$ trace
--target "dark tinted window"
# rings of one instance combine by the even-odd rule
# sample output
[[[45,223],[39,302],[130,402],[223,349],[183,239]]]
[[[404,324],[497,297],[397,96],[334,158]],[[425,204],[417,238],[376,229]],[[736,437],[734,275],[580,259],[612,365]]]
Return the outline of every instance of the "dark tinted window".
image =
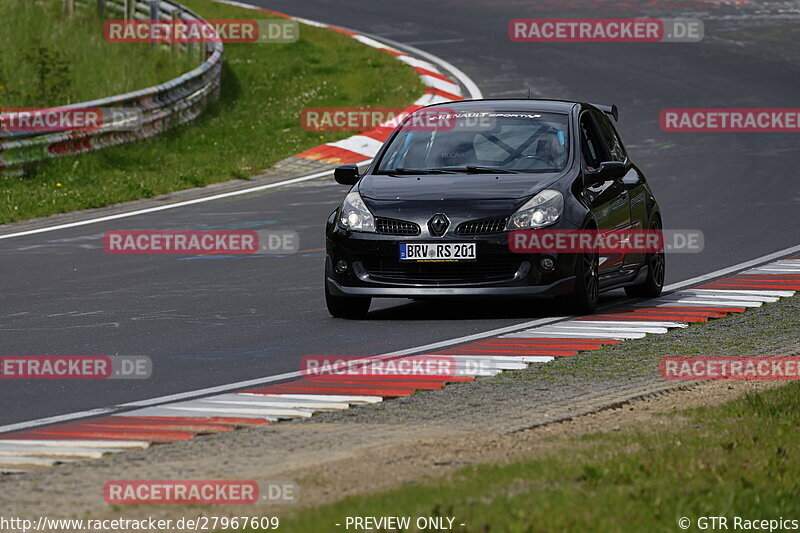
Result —
[[[606,156],[602,142],[600,139],[593,122],[588,112],[581,115],[580,123],[581,137],[581,146],[585,167],[589,169],[596,169],[605,160]]]
[[[604,142],[612,161],[625,162],[627,157],[619,137],[609,118],[605,114],[592,112],[592,114],[599,125]]]

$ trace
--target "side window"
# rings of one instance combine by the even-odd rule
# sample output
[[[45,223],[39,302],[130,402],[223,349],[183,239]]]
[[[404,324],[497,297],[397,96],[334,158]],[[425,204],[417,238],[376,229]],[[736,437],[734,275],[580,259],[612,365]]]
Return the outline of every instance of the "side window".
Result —
[[[598,168],[605,159],[605,155],[604,148],[589,114],[585,112],[581,117],[580,121],[581,137],[581,147],[584,159],[586,170],[592,170]]]
[[[610,120],[604,113],[593,113],[593,115],[601,130],[604,142],[612,161],[625,162],[627,157],[618,134],[615,129]]]

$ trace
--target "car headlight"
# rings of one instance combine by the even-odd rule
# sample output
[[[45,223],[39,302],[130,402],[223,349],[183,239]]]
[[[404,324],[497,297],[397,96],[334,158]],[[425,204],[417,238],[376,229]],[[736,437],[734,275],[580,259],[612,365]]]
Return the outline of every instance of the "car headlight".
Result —
[[[563,196],[560,192],[553,190],[543,190],[527,202],[510,217],[507,227],[512,230],[519,229],[531,229],[542,228],[553,224],[559,220],[563,212],[564,206],[564,200]]]
[[[359,194],[355,191],[351,191],[346,197],[343,203],[340,211],[339,222],[342,227],[353,231],[370,232],[375,232],[375,228],[374,217],[367,208]]]

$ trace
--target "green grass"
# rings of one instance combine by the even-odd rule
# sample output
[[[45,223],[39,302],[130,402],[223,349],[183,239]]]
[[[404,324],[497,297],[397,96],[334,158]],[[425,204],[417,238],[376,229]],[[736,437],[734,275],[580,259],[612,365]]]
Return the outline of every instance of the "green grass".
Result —
[[[3,26],[0,35],[0,107],[30,107],[53,106],[81,102],[145,88],[167,81],[195,67],[200,61],[185,54],[172,54],[164,46],[152,49],[147,45],[120,45],[106,42],[103,37],[103,21],[94,9],[78,9],[72,17],[64,16],[62,0],[1,0],[0,5],[0,20]]]
[[[300,127],[299,113],[305,107],[350,106],[392,107],[408,105],[425,90],[414,71],[387,54],[363,45],[345,35],[316,27],[301,26],[300,41],[288,44],[226,44],[221,100],[210,106],[200,118],[190,124],[147,141],[112,148],[95,153],[49,161],[31,168],[29,176],[0,178],[0,223],[107,205],[238,178],[248,178],[278,161],[316,145],[350,136],[353,132],[307,132]],[[208,19],[270,18],[265,14],[214,3],[208,0],[185,0],[184,4]]]
[[[697,531],[698,516],[728,516],[731,529],[733,516],[755,519],[800,518],[797,477],[800,472],[800,444],[797,437],[800,420],[800,384],[794,383],[782,388],[747,396],[718,408],[703,408],[685,412],[664,430],[624,429],[618,432],[593,434],[572,442],[554,440],[553,452],[541,452],[523,461],[466,468],[445,479],[426,481],[381,494],[350,498],[327,506],[296,512],[281,520],[281,530],[294,533],[344,530],[333,526],[349,516],[453,516],[467,527],[455,527],[455,532],[552,532],[556,531],[593,532],[676,532],[678,518],[687,517],[693,522],[689,531]]]

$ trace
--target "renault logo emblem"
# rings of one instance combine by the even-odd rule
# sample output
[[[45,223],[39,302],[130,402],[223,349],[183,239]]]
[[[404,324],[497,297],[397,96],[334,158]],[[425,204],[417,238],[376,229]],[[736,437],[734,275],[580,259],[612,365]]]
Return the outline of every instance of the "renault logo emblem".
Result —
[[[428,228],[432,236],[439,237],[443,235],[447,230],[450,224],[450,221],[445,214],[441,214],[436,214],[429,220],[428,224]]]

